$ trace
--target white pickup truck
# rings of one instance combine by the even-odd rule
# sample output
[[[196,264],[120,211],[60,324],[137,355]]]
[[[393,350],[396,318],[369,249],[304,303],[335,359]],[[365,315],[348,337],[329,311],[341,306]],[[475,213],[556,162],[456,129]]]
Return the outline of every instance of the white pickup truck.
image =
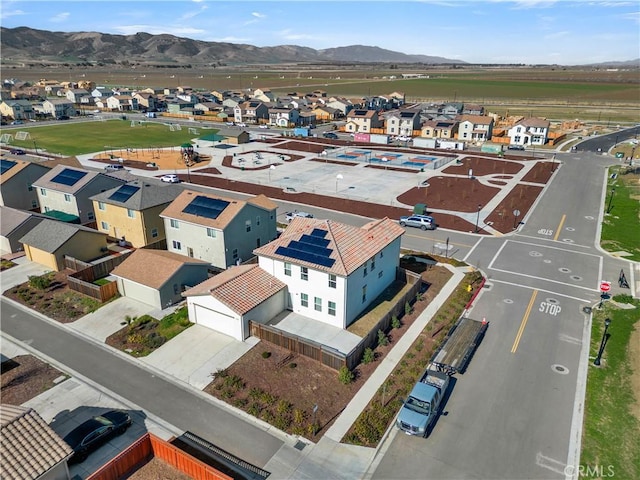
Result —
[[[294,218],[298,217],[307,218],[313,218],[315,217],[311,214],[306,212],[296,211],[292,211],[294,212],[287,212],[285,213],[285,217],[287,222],[291,222]]]

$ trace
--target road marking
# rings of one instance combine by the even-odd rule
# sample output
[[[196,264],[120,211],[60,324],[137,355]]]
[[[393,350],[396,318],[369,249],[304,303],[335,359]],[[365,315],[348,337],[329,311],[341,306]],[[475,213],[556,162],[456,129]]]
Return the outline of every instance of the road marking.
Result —
[[[442,240],[434,237],[426,236],[422,236],[410,234],[405,234],[404,237],[410,237],[417,238],[423,240],[427,239],[425,240],[441,241]],[[454,242],[449,241],[449,245],[453,245],[465,247],[469,247],[473,246],[473,245]]]
[[[560,222],[553,240],[556,242],[561,232],[562,227],[566,219],[566,214],[563,214],[563,215]]]
[[[528,238],[534,240],[538,240],[542,242],[552,242],[555,240],[547,238],[538,236],[534,236],[522,234],[520,233],[513,237],[516,238]],[[594,248],[592,246],[588,245],[582,245],[574,243],[573,242],[572,246],[588,249]],[[572,250],[567,250],[570,251]]]
[[[599,291],[599,289],[595,289],[591,287],[587,287],[578,285],[574,285],[567,283],[563,281],[552,280],[547,278],[541,277],[525,274],[521,274],[514,271],[505,270],[491,267],[493,268],[489,268],[494,271],[499,272],[520,276],[527,278],[549,282],[566,286],[579,289],[585,290],[590,292]]]
[[[566,298],[578,301],[584,303],[589,303],[593,301],[593,299],[585,299],[564,294],[560,293],[556,291],[546,290],[538,288],[537,290],[541,292],[552,294]],[[531,289],[531,287],[527,285],[495,279],[490,280],[494,283],[498,283],[526,289]]]
[[[536,464],[541,467],[562,475],[566,475],[567,465],[562,462],[546,456],[539,451],[536,456]]]
[[[582,345],[582,340],[578,338],[573,337],[567,334],[561,333],[558,338],[561,341],[577,345]]]
[[[526,310],[519,329],[513,344],[511,351],[511,353],[515,353],[517,349],[525,328],[530,314],[534,304],[536,296],[537,296],[538,290],[534,290],[531,297],[530,301]]]
[[[530,246],[542,248],[554,250],[559,250],[564,252],[573,253],[580,255],[592,256],[593,257],[600,258],[603,256],[599,254],[595,254],[584,252],[577,252],[574,250],[553,246],[539,245],[541,244],[535,243],[526,242],[515,240],[505,240],[507,242],[524,245],[530,245]]]

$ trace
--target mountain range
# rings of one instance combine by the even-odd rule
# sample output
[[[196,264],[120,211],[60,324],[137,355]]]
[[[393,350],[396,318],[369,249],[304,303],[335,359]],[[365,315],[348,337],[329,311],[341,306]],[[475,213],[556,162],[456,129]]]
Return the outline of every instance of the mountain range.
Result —
[[[42,63],[78,63],[82,62],[103,63],[121,63],[125,61],[138,64],[195,65],[281,64],[286,63],[404,63],[440,64],[463,64],[467,62],[434,56],[406,54],[371,46],[356,45],[318,50],[312,48],[293,45],[284,45],[269,47],[257,47],[252,45],[202,41],[165,34],[155,35],[144,33],[137,33],[133,35],[117,35],[94,32],[56,32],[34,29],[27,27],[7,28],[1,27],[0,32],[0,44],[3,62]]]

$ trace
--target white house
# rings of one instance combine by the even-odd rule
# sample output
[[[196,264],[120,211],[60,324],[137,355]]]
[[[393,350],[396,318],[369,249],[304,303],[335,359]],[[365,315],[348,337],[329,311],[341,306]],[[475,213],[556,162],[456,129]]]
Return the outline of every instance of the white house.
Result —
[[[492,117],[487,116],[469,115],[463,115],[458,126],[458,139],[468,142],[484,142],[491,139],[494,121]]]
[[[508,130],[507,134],[510,139],[510,144],[515,145],[545,145],[547,141],[548,137],[550,122],[547,120],[539,118],[525,118],[516,123],[513,127]]]
[[[395,280],[399,260],[400,244],[404,229],[388,218],[373,221],[360,228],[330,220],[324,220],[296,217],[279,238],[255,250],[260,267],[287,285],[287,309],[305,316],[343,329],[350,325],[365,308]]]
[[[385,115],[386,121],[386,133],[389,135],[398,135],[413,136],[414,131],[420,129],[420,112],[413,110],[396,110]]]

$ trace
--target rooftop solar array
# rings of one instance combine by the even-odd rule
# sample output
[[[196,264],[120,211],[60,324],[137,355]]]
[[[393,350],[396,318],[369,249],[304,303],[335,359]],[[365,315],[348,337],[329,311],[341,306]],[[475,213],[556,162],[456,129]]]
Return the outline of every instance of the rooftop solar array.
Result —
[[[275,253],[280,255],[331,268],[335,262],[335,259],[329,257],[334,250],[327,248],[330,239],[323,238],[329,233],[325,230],[315,228],[310,235],[303,234],[299,240],[292,240],[286,247],[281,246],[276,249]]]
[[[132,197],[140,188],[140,187],[132,185],[124,185],[119,188],[111,195],[107,198],[112,201],[124,203]]]
[[[0,161],[0,174],[3,174],[17,164],[17,162],[9,160],[3,159],[1,160]]]
[[[181,212],[199,216],[211,219],[216,219],[229,204],[229,202],[224,200],[211,198],[199,195],[194,198]]]
[[[64,184],[62,185],[72,186],[85,176],[86,176],[87,172],[78,171],[66,168],[64,170],[54,177],[51,181],[55,183]]]

